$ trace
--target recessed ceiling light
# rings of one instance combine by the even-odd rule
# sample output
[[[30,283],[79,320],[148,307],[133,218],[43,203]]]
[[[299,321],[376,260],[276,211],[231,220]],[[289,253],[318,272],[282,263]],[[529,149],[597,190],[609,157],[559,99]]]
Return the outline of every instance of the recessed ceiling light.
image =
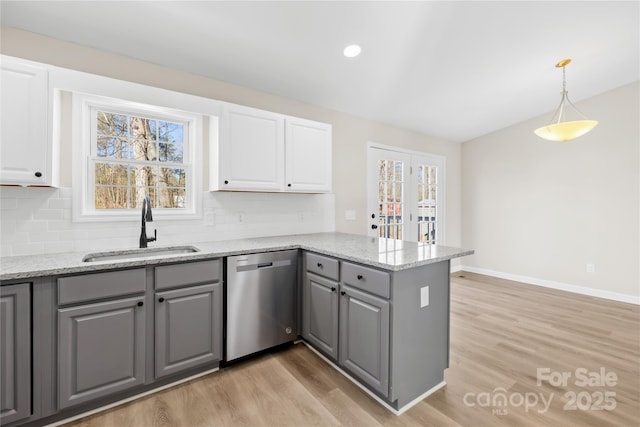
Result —
[[[345,48],[343,52],[344,56],[351,58],[358,56],[361,52],[361,48],[358,44],[353,44],[346,47]]]

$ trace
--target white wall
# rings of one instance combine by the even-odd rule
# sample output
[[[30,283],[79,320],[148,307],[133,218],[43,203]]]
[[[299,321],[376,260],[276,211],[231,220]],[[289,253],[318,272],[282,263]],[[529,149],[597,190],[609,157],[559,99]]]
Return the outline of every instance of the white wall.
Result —
[[[564,143],[545,141],[534,135],[533,130],[549,121],[550,113],[465,143],[462,147],[462,245],[476,250],[476,255],[463,259],[463,265],[470,270],[622,300],[640,302],[640,183],[639,169],[640,120],[639,101],[640,83],[636,82],[575,104],[590,118],[599,120],[599,125],[590,133],[576,140]],[[587,263],[595,265],[595,273],[586,273]]]
[[[333,124],[333,195],[316,196],[302,195],[256,195],[236,194],[232,197],[207,193],[203,194],[205,207],[208,199],[224,202],[221,207],[231,211],[248,210],[243,204],[259,200],[267,217],[272,219],[268,224],[263,224],[263,218],[253,217],[257,225],[251,226],[248,222],[232,227],[220,223],[215,234],[205,228],[203,221],[175,223],[162,227],[171,230],[170,235],[179,236],[181,226],[186,230],[184,234],[196,238],[213,235],[229,238],[262,235],[268,229],[277,230],[268,234],[284,234],[332,230],[362,234],[367,233],[366,190],[366,149],[368,141],[445,156],[447,173],[446,245],[460,246],[460,145],[342,113],[321,108],[277,96],[81,46],[12,28],[1,27],[1,53],[61,67],[249,106]],[[2,191],[2,201],[6,203],[7,210],[16,212],[2,216],[3,230],[2,239],[4,255],[69,250],[71,243],[57,245],[34,240],[36,235],[20,234],[25,227],[44,228],[43,224],[32,225],[29,221],[37,221],[43,215],[37,210],[61,203],[53,200],[70,198],[66,190],[71,184],[71,144],[64,139],[61,143],[62,187],[61,191],[32,189]],[[137,242],[133,223],[128,231],[121,230],[119,224],[112,224],[115,233],[124,235],[97,242],[115,249],[126,242],[130,246]],[[345,210],[356,210],[356,221],[345,219]],[[83,230],[86,225],[80,226],[74,224],[66,226],[76,230]],[[74,250],[84,250],[85,245],[79,243],[72,246]],[[21,198],[40,200],[24,204],[19,202]],[[11,214],[19,218],[20,223],[12,224],[10,218]],[[203,174],[205,183],[208,176],[206,160]],[[79,240],[85,235],[78,231],[73,233]],[[136,240],[129,239],[133,232]],[[205,157],[209,150],[204,146]],[[331,220],[326,217],[329,209]],[[14,244],[20,245],[13,251]]]

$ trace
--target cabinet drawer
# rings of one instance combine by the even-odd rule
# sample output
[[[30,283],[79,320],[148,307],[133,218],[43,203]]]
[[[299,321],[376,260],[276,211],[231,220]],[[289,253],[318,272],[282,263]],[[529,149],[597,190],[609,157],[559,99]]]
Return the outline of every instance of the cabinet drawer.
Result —
[[[111,297],[140,293],[145,291],[145,268],[124,270],[59,278],[57,282],[58,304],[60,305]]]
[[[338,260],[324,256],[308,252],[305,252],[306,270],[327,278],[337,281],[339,280],[339,265]]]
[[[221,261],[219,260],[213,260],[197,262],[192,262],[155,267],[155,289],[163,289],[203,283],[214,283],[220,281],[221,275]]]
[[[358,265],[346,262],[343,262],[341,272],[342,282],[351,286],[388,299],[390,296],[390,277],[389,273],[382,271]]]

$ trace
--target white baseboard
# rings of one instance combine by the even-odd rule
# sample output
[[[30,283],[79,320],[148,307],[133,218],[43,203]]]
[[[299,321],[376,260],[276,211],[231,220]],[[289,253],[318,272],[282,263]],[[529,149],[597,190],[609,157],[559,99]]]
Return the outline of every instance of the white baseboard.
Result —
[[[453,273],[458,272],[463,270],[463,266],[459,264],[457,265],[451,265],[450,269],[450,273]]]
[[[507,273],[486,269],[467,266],[462,265],[458,271],[465,271],[505,279],[524,283],[564,291],[611,300],[638,305],[640,305],[640,296],[624,294],[565,283]]]

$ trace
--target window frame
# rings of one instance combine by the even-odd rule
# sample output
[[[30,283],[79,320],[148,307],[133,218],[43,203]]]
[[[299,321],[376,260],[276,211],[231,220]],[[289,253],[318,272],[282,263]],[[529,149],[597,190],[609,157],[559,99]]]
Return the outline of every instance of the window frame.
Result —
[[[97,143],[94,111],[104,110],[131,116],[137,116],[180,123],[184,123],[187,128],[183,140],[183,163],[179,166],[185,169],[186,177],[185,182],[186,208],[154,208],[154,219],[185,219],[202,218],[201,209],[200,194],[202,190],[201,167],[196,161],[201,158],[202,149],[203,115],[177,109],[127,100],[76,92],[72,92],[72,107],[74,162],[74,193],[73,222],[104,221],[125,221],[138,220],[140,215],[137,208],[119,209],[95,209],[95,163],[101,160],[107,162],[111,159],[97,156]],[[124,163],[129,165],[138,163],[133,158]],[[168,166],[177,164],[170,161]],[[162,163],[157,160],[153,165]]]

